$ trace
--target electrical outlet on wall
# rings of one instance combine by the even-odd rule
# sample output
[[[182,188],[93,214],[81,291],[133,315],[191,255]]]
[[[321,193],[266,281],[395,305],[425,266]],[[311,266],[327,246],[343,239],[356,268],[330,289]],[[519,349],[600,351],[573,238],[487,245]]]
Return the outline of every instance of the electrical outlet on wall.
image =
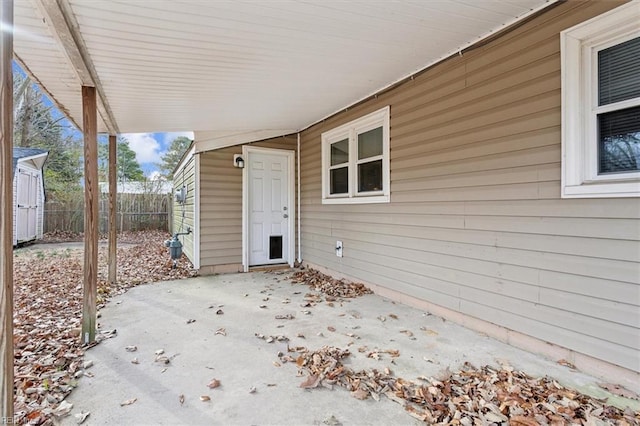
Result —
[[[342,241],[336,241],[335,252],[336,250],[336,256],[339,257],[343,257],[343,245]]]

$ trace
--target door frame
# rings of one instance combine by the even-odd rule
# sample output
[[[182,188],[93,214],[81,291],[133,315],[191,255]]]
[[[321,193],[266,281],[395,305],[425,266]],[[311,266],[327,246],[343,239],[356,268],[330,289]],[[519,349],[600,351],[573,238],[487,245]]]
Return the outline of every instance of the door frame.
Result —
[[[295,260],[295,222],[296,218],[295,203],[295,151],[291,150],[255,147],[247,145],[243,145],[242,154],[245,162],[245,166],[242,170],[242,253],[243,271],[248,273],[249,267],[249,237],[248,233],[249,225],[249,184],[248,175],[251,158],[251,154],[273,154],[286,155],[288,167],[288,203],[289,219],[287,230],[289,234],[287,252],[289,265],[293,268]]]

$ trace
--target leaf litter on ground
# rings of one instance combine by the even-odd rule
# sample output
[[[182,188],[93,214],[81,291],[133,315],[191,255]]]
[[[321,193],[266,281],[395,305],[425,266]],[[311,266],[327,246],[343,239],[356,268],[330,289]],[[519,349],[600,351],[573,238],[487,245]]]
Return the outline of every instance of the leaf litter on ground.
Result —
[[[52,245],[51,249],[33,250],[26,248],[14,252],[14,365],[15,369],[14,386],[14,420],[15,424],[52,425],[54,411],[63,415],[65,410],[59,410],[62,403],[76,385],[76,373],[83,371],[85,348],[81,346],[80,335],[82,304],[83,250],[72,248],[59,249]],[[112,285],[107,282],[108,271],[106,246],[100,245],[98,256],[98,273],[97,308],[102,309],[109,299],[125,292],[130,288],[143,284],[190,277],[196,274],[186,257],[179,259],[175,270],[163,242],[169,235],[160,231],[144,231],[118,234],[118,242],[123,244],[117,250],[117,284]],[[59,232],[54,235],[46,235],[44,241],[57,242],[82,239],[81,235]],[[117,330],[98,330],[96,341],[117,336]]]
[[[313,290],[317,291],[325,295],[326,302],[332,302],[338,299],[346,299],[359,297],[368,294],[374,293],[362,283],[355,283],[340,279],[335,279],[316,270],[309,268],[305,268],[291,274],[290,281],[294,284],[302,284],[310,286]],[[312,303],[318,303],[322,300],[316,295],[306,295],[305,300],[309,306],[306,305],[302,307],[310,307]]]
[[[640,425],[640,413],[628,409],[624,410],[606,404],[606,400],[600,400],[566,388],[550,377],[534,378],[503,363],[501,367],[485,366],[478,368],[467,362],[459,371],[452,372],[447,369],[442,373],[442,377],[420,377],[418,382],[395,376],[389,369],[369,369],[357,371],[345,365],[344,360],[352,354],[347,350],[325,345],[321,349],[313,351],[303,347],[289,349],[298,354],[295,365],[307,374],[306,378],[299,386],[305,389],[341,387],[349,391],[354,398],[361,400],[371,398],[378,401],[382,395],[401,405],[409,415],[428,424],[481,425],[489,424],[534,425]]]

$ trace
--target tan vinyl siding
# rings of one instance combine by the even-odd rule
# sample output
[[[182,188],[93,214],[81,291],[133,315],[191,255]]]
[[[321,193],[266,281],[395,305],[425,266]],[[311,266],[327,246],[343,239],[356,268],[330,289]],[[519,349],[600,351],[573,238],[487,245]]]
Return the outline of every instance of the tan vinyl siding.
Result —
[[[623,2],[566,2],[482,46],[457,55],[402,84],[303,132],[301,149],[302,209],[302,254],[305,261],[457,311],[638,372],[640,368],[640,203],[637,198],[617,199],[560,199],[561,142],[559,31],[616,7]],[[321,205],[321,133],[387,105],[391,105],[391,202],[387,204]],[[334,256],[335,240],[343,240],[344,258]]]
[[[185,164],[174,176],[174,194],[184,186],[187,190],[186,202],[182,204],[176,202],[174,196],[173,213],[173,232],[178,233],[187,232],[187,226],[193,230],[190,234],[179,237],[183,245],[183,253],[195,264],[194,237],[194,232],[195,228],[194,224],[195,200],[195,184],[196,180],[195,171],[195,155],[187,160]]]
[[[204,271],[216,271],[216,266],[223,265],[236,265],[238,269],[242,264],[242,170],[233,166],[233,155],[242,153],[242,145],[200,153],[200,200],[200,264]],[[286,136],[249,144],[253,146],[290,150],[296,150],[297,136]]]

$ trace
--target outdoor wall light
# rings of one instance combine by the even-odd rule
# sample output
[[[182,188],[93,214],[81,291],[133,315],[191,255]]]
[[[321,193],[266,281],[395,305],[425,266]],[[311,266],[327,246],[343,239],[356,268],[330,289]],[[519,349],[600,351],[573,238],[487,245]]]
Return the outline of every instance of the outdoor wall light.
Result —
[[[234,167],[241,168],[241,169],[244,168],[245,163],[243,159],[241,154],[234,154]]]

